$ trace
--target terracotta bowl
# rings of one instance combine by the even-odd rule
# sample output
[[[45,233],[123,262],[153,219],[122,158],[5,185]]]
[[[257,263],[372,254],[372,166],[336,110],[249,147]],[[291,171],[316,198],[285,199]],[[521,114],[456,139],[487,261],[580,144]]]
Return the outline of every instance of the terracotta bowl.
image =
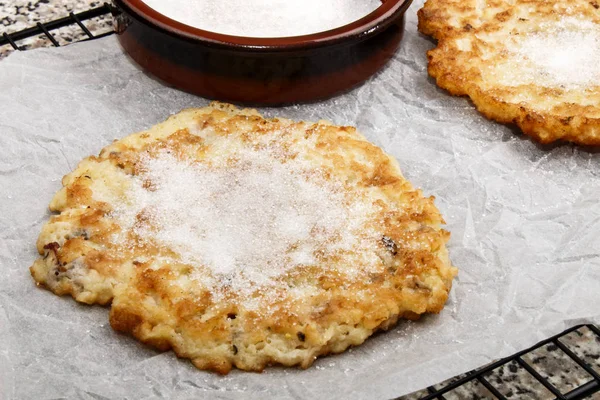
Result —
[[[121,45],[133,60],[152,75],[183,90],[209,98],[240,103],[272,105],[312,101],[329,97],[353,87],[364,81],[382,67],[393,55],[400,44],[404,28],[404,14],[412,0],[384,0],[381,6],[368,15],[350,24],[331,30],[309,35],[280,38],[255,38],[224,35],[191,27],[166,17],[148,6],[140,0],[113,0],[116,6],[115,25]]]

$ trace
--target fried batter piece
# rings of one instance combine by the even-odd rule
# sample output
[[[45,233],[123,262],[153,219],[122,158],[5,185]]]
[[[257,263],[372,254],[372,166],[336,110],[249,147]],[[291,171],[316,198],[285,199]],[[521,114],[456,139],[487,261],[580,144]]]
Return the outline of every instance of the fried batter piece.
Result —
[[[422,313],[441,311],[447,299],[456,270],[450,263],[445,245],[450,234],[439,227],[444,222],[433,202],[404,179],[395,160],[367,141],[354,128],[279,119],[265,119],[253,110],[240,110],[227,104],[213,103],[207,108],[185,110],[149,130],[128,136],[104,148],[99,155],[86,158],[63,179],[63,187],[54,197],[49,208],[56,213],[44,226],[36,244],[40,255],[30,270],[35,281],[58,295],[70,295],[77,301],[89,304],[111,304],[110,321],[112,327],[160,350],[173,349],[178,356],[188,358],[200,369],[226,373],[234,367],[257,372],[272,364],[308,368],[319,355],[340,352],[363,341],[378,330],[390,328],[400,318],[416,319]]]
[[[600,145],[600,32],[600,2],[587,0],[427,0],[423,8],[418,11],[420,32],[437,40],[437,47],[428,52],[428,71],[440,87],[457,96],[469,96],[479,111],[487,117],[502,123],[515,124],[526,134],[544,144],[560,140],[585,145]]]

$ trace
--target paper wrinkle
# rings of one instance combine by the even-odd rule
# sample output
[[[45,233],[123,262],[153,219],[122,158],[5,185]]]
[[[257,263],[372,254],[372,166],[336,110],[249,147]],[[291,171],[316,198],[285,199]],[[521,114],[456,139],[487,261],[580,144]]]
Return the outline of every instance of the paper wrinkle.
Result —
[[[208,101],[162,85],[136,68],[121,51],[115,37],[64,47],[15,53],[0,63],[0,206],[0,267],[4,278],[0,282],[0,399],[101,398],[169,398],[388,399],[416,390],[520,350],[577,323],[600,323],[600,179],[599,154],[569,145],[541,146],[505,126],[484,119],[466,99],[453,97],[436,87],[426,73],[426,52],[434,44],[416,31],[416,14],[423,1],[417,1],[409,8],[403,45],[385,68],[365,84],[339,97],[313,104],[259,110],[265,114],[303,120],[327,119],[336,124],[355,125],[366,137],[397,158],[406,177],[427,195],[434,195],[452,236],[449,246],[451,260],[460,270],[444,312],[415,322],[400,322],[396,327],[343,354],[321,358],[308,370],[271,368],[261,374],[234,371],[225,377],[201,371],[170,353],[161,354],[115,332],[108,325],[108,308],[83,306],[35,287],[27,269],[36,257],[35,241],[48,215],[47,206],[62,179],[84,157],[97,153],[114,139],[148,128],[184,108],[205,106]]]

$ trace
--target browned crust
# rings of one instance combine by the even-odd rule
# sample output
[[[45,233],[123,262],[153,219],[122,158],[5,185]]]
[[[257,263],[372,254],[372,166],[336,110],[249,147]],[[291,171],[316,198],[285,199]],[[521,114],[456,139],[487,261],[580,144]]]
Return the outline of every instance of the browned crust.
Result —
[[[186,111],[147,131],[129,136],[103,149],[99,156],[84,159],[75,171],[63,179],[63,188],[52,201],[51,209],[57,212],[44,227],[38,242],[40,257],[30,269],[35,280],[59,295],[70,295],[80,302],[106,304],[111,302],[110,321],[112,327],[162,351],[172,349],[178,356],[188,358],[199,368],[227,374],[234,366],[244,370],[259,371],[272,364],[297,365],[307,369],[318,355],[341,352],[350,346],[358,345],[377,330],[390,328],[399,318],[416,319],[423,313],[441,311],[447,299],[456,270],[450,266],[445,245],[450,235],[439,227],[443,221],[431,198],[426,198],[402,177],[396,162],[380,149],[366,141],[354,128],[263,118],[252,110],[240,110],[225,104],[213,103],[211,107]],[[183,264],[158,264],[152,259],[166,250],[147,246],[142,249],[115,248],[109,237],[120,228],[110,216],[111,205],[94,199],[94,190],[122,190],[118,183],[135,174],[138,154],[163,149],[188,157],[202,157],[210,152],[201,137],[191,132],[189,122],[202,129],[211,129],[211,134],[231,136],[231,140],[247,140],[276,131],[289,132],[288,141],[280,144],[284,147],[312,136],[316,137],[316,146],[305,150],[321,162],[328,174],[351,174],[357,185],[372,188],[379,194],[382,212],[377,219],[386,234],[381,245],[381,254],[388,267],[382,274],[371,276],[368,282],[345,282],[338,276],[309,269],[294,271],[288,278],[290,283],[307,281],[317,289],[316,295],[296,303],[282,300],[272,304],[273,312],[263,313],[247,309],[235,302],[214,303],[210,293],[196,284],[185,283],[191,267]]]
[[[438,86],[449,91],[453,95],[470,97],[477,109],[487,118],[503,123],[517,125],[525,134],[542,143],[550,143],[556,141],[567,141],[582,145],[600,145],[600,86],[592,87],[585,92],[576,93],[532,85],[509,87],[483,78],[481,71],[487,64],[482,58],[484,53],[494,52],[500,59],[504,50],[503,43],[508,39],[508,35],[517,32],[522,35],[533,29],[542,21],[554,21],[565,15],[574,15],[600,24],[600,12],[588,0],[575,0],[552,2],[537,0],[517,0],[514,6],[509,6],[507,1],[484,1],[483,12],[476,11],[476,1],[438,0],[428,0],[419,12],[419,31],[438,40],[437,47],[428,52],[428,73],[435,79]],[[531,20],[519,17],[519,11],[522,6],[532,7]],[[457,43],[462,40],[468,40],[473,44],[470,50],[460,49]],[[497,41],[484,40],[485,35],[498,37]],[[514,100],[524,93],[529,100]],[[549,99],[553,100],[550,106],[543,106]],[[564,7],[558,10],[552,7],[557,4]],[[566,7],[572,7],[567,14]],[[586,99],[584,104],[579,99]]]

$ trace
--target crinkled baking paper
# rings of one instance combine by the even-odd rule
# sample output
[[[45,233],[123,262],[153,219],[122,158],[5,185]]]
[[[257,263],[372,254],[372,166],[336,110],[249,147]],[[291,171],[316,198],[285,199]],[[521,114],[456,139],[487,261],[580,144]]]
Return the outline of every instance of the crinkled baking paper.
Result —
[[[407,178],[428,195],[435,195],[452,236],[449,247],[452,261],[460,270],[444,312],[415,322],[404,322],[344,354],[321,358],[309,370],[272,368],[261,374],[234,371],[225,377],[195,369],[187,360],[178,360],[172,352],[160,353],[110,329],[107,308],[81,305],[36,287],[27,270],[36,257],[35,241],[48,214],[47,205],[60,186],[60,179],[85,156],[96,154],[113,140],[149,127],[184,108],[204,106],[208,101],[162,85],[139,70],[123,53],[114,37],[58,48],[15,53],[0,63],[0,399],[206,398],[211,399],[382,399],[391,398],[416,390],[510,354],[577,323],[600,322],[600,154],[571,145],[540,146],[510,128],[484,119],[467,99],[451,97],[427,77],[425,52],[434,44],[416,31],[416,14],[422,2],[416,1],[408,12],[404,43],[389,65],[363,85],[342,96],[314,104],[260,110],[268,115],[307,120],[327,119],[337,124],[356,125],[365,136],[398,159]]]

